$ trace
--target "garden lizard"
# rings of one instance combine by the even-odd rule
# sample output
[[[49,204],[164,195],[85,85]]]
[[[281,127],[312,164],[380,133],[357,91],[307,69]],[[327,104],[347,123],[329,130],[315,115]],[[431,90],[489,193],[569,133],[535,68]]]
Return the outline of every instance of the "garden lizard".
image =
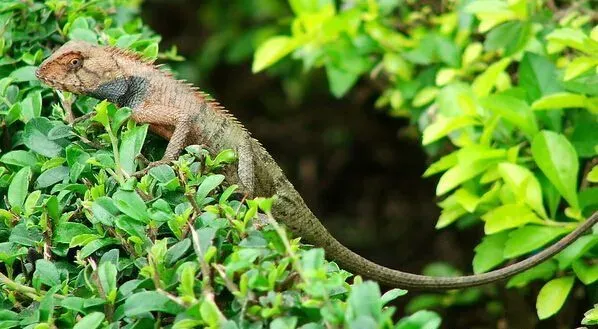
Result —
[[[175,78],[135,53],[115,47],[94,45],[81,41],[68,41],[40,65],[35,74],[42,81],[53,88],[109,101],[132,109],[132,118],[139,123],[147,123],[152,131],[169,140],[162,162],[168,162],[175,159],[183,148],[190,144],[204,144],[212,153],[227,149],[234,149],[239,161],[225,172],[228,183],[240,185],[240,190],[250,196],[276,197],[272,206],[272,213],[275,219],[282,222],[295,234],[324,249],[327,257],[335,261],[344,269],[393,287],[423,289],[454,289],[480,285],[504,279],[530,268],[548,259],[573,242],[598,221],[598,212],[550,247],[522,261],[487,273],[457,277],[435,277],[412,274],[391,269],[372,262],[351,251],[333,237],[311,211],[272,157],[258,141],[230,114],[220,105],[192,86]]]

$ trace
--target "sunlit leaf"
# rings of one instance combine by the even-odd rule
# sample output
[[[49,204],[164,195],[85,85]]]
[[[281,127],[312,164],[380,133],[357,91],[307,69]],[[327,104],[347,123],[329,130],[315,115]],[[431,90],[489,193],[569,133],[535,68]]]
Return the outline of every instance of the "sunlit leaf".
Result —
[[[538,317],[542,320],[550,317],[558,312],[563,305],[573,286],[574,281],[574,277],[564,277],[560,278],[554,279],[544,285],[541,289],[538,295],[536,306]]]
[[[565,199],[575,208],[579,208],[577,196],[577,176],[579,168],[578,158],[574,148],[564,135],[549,131],[542,131],[534,137],[531,148],[533,157],[537,165]]]

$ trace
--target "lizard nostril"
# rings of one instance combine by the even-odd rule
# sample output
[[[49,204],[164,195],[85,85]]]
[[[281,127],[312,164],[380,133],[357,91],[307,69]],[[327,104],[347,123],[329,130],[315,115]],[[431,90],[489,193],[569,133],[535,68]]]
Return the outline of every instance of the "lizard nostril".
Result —
[[[35,72],[35,76],[39,79],[40,79],[42,75],[41,71],[42,73],[42,68],[41,66],[37,68]]]

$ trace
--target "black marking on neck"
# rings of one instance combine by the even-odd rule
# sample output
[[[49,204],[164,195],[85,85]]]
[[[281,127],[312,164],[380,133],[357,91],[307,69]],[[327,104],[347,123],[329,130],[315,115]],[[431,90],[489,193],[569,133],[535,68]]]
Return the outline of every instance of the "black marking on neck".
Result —
[[[134,108],[142,102],[147,94],[148,86],[148,82],[147,78],[136,76],[129,77],[120,77],[101,85],[95,90],[88,95],[100,99],[106,99],[111,102],[118,104],[120,106],[124,106]]]

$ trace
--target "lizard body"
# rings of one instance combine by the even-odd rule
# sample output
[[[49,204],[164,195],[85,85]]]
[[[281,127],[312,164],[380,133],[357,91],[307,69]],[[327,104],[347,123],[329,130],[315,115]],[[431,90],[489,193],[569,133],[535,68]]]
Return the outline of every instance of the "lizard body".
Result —
[[[387,268],[361,257],[344,246],[332,236],[310,210],[271,156],[257,140],[230,114],[221,106],[190,85],[175,79],[168,73],[158,69],[151,63],[132,53],[118,48],[92,45],[81,41],[69,41],[42,63],[36,73],[39,79],[54,88],[108,100],[118,105],[132,107],[134,120],[140,123],[148,123],[152,131],[169,140],[163,161],[173,160],[187,144],[206,144],[212,153],[225,149],[232,149],[237,153],[238,163],[226,170],[227,183],[239,185],[241,190],[251,196],[277,196],[272,208],[273,215],[293,232],[325,250],[327,256],[337,262],[342,268],[394,287],[422,289],[454,289],[480,285],[504,279],[530,268],[548,259],[573,242],[598,221],[598,212],[594,214],[570,233],[548,248],[520,262],[484,274],[456,277],[433,277],[413,274]]]

